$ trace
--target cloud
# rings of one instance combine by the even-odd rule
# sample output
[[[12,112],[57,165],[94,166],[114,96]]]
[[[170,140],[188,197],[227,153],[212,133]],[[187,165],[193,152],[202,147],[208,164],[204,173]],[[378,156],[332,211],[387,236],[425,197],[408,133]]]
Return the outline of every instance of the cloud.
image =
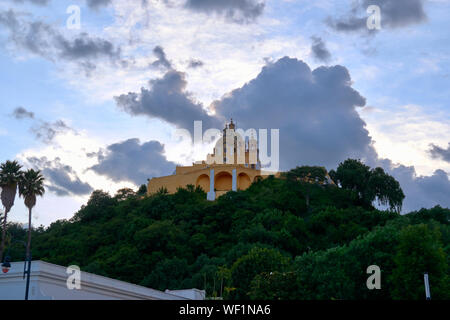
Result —
[[[35,116],[33,112],[28,111],[24,108],[22,107],[18,107],[13,111],[12,116],[15,118],[19,120],[24,119],[34,119]]]
[[[323,67],[312,70],[303,61],[286,57],[272,63],[268,63],[256,78],[239,88],[232,91],[219,100],[213,102],[210,108],[215,111],[216,115],[208,115],[202,104],[194,102],[194,98],[185,91],[186,85],[185,74],[174,70],[168,71],[162,78],[150,81],[150,89],[142,88],[140,93],[130,93],[116,97],[118,107],[133,115],[144,115],[161,119],[180,128],[192,128],[194,120],[203,120],[203,128],[221,128],[225,119],[233,118],[237,120],[238,126],[245,129],[254,128],[280,129],[280,155],[281,169],[286,170],[301,164],[318,164],[333,168],[340,162],[350,157],[357,158],[373,158],[376,153],[372,146],[372,141],[356,109],[365,105],[365,100],[351,85],[351,79],[347,69],[341,66]]]
[[[325,43],[323,41],[320,37],[312,37],[312,41],[311,51],[313,55],[313,56],[317,61],[324,62],[328,62],[331,58],[331,54],[326,47]]]
[[[28,157],[27,160],[32,166],[41,171],[46,181],[46,188],[59,196],[63,196],[74,195],[81,196],[89,194],[93,191],[93,188],[87,183],[82,182],[70,165],[62,164],[60,158],[56,158],[53,160],[49,160],[45,157]]]
[[[204,66],[204,62],[200,60],[196,59],[191,59],[189,62],[188,67],[191,68],[196,69],[194,68],[199,68]]]
[[[195,120],[202,120],[204,129],[220,127],[223,123],[216,118],[209,116],[201,103],[196,102],[191,95],[186,89],[187,82],[184,73],[174,70],[169,70],[163,77],[149,82],[150,89],[142,88],[139,93],[132,92],[115,97],[116,102],[119,108],[132,115],[144,115],[161,119],[165,121],[173,124],[180,128],[191,129]]]
[[[97,8],[108,6],[110,3],[111,5],[111,0],[86,0],[88,6],[93,9],[99,9]]]
[[[51,0],[13,0],[13,2],[22,4],[27,2],[38,5],[43,6],[47,5],[50,1]]]
[[[448,174],[442,170],[437,170],[430,176],[417,176],[414,166],[395,165],[389,160],[385,159],[380,161],[380,165],[385,168],[388,173],[398,180],[406,196],[403,205],[403,212],[408,212],[419,209],[423,207],[428,208],[438,205],[445,207],[450,208],[450,180]]]
[[[372,142],[364,122],[359,116],[355,108],[365,106],[365,99],[356,90],[351,87],[351,79],[347,69],[343,66],[323,67],[311,70],[307,64],[294,58],[285,57],[275,62],[267,64],[257,77],[240,88],[233,90],[221,99],[213,103],[213,108],[217,114],[223,117],[236,119],[238,126],[245,129],[254,128],[280,129],[280,159],[281,169],[286,170],[302,164],[321,165],[332,167],[349,157],[358,158],[371,158],[375,152],[372,146]]]
[[[111,4],[112,0],[86,0],[86,3],[89,8],[94,9],[98,9],[98,8],[107,6]],[[31,3],[37,5],[44,6],[50,3],[52,1],[50,0],[12,0],[13,2],[21,4],[24,3]]]
[[[450,144],[449,142],[447,149],[445,149],[433,144],[431,144],[431,148],[429,151],[430,154],[433,159],[441,159],[445,161],[450,163]]]
[[[209,14],[214,13],[222,16],[226,18],[226,20],[238,23],[248,23],[252,22],[257,18],[262,15],[265,7],[265,1],[247,0],[230,0],[226,1],[220,0],[187,0],[186,7],[194,11],[204,12]]]
[[[365,32],[369,33],[370,30],[367,27],[367,20],[369,16],[366,11],[369,6],[376,5],[380,7],[381,19],[381,28],[390,28],[390,29],[403,27],[424,22],[427,17],[424,8],[424,0],[356,0],[352,9],[346,16],[339,19],[333,19],[331,16],[327,21],[330,26],[337,31],[346,32]]]
[[[157,60],[152,63],[152,66],[157,67],[164,67],[170,69],[172,68],[172,66],[170,62],[167,58],[163,48],[161,46],[157,46],[153,49],[153,53],[157,56]]]
[[[99,163],[89,168],[98,174],[106,176],[115,182],[128,181],[138,185],[145,183],[147,178],[162,176],[171,174],[175,168],[176,164],[165,159],[164,152],[164,146],[157,141],[151,141],[141,144],[139,139],[131,139],[110,145],[105,149],[100,150],[97,154]]]
[[[31,128],[32,133],[35,135],[36,139],[40,140],[48,145],[52,142],[56,135],[64,133],[70,131],[76,133],[76,131],[70,127],[62,120],[58,120],[53,123],[42,121],[37,125]]]
[[[53,122],[50,122],[39,119],[36,118],[33,112],[29,111],[22,107],[19,107],[13,110],[12,116],[18,120],[31,119],[35,120],[34,124],[31,128],[31,131],[34,135],[36,139],[48,144],[52,143],[56,135],[65,133],[70,132],[77,134],[76,130],[72,128],[68,125],[62,120],[58,120]]]
[[[121,51],[120,48],[116,48],[111,42],[100,38],[91,38],[87,33],[81,33],[78,37],[72,40],[68,40],[60,35],[57,38],[57,47],[60,49],[59,56],[68,60],[89,59],[96,59],[100,57],[107,57],[114,61],[120,60]]]
[[[23,19],[23,15],[17,13],[12,10],[0,11],[0,25],[3,25],[9,33],[9,39],[16,47],[21,48],[31,53],[42,57],[53,62],[59,59],[75,63],[84,69],[87,75],[96,68],[96,63],[105,59],[115,66],[127,67],[127,61],[121,57],[121,48],[116,46],[110,41],[97,37],[92,37],[85,33],[81,33],[73,38],[69,39],[50,25],[40,21],[28,21]]]

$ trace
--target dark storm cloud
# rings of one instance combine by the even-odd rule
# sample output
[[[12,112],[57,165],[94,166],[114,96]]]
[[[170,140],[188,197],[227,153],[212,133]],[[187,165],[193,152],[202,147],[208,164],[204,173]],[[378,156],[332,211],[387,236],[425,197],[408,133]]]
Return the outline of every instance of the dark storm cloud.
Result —
[[[34,119],[35,116],[34,113],[29,111],[22,107],[18,107],[13,111],[12,116],[15,118],[19,120],[24,119]]]
[[[395,28],[402,27],[423,22],[426,20],[426,14],[424,8],[424,0],[356,0],[352,9],[346,16],[339,19],[334,19],[333,17],[329,17],[328,22],[329,25],[336,30],[344,32],[359,32],[357,31],[369,32],[367,25],[367,19],[369,15],[366,11],[370,5],[376,5],[380,7],[381,19],[381,28]]]
[[[189,62],[188,67],[191,68],[199,68],[204,66],[204,62],[200,60],[196,59],[191,59]]]
[[[286,57],[274,63],[270,63],[264,67],[259,75],[241,88],[233,90],[222,99],[213,103],[213,107],[218,115],[229,118],[237,119],[239,127],[248,128],[256,128],[280,129],[280,163],[283,170],[289,169],[302,164],[323,165],[329,167],[334,167],[341,161],[349,157],[358,158],[372,157],[374,152],[369,135],[364,122],[359,116],[355,108],[365,106],[365,99],[355,90],[351,86],[351,79],[347,69],[341,66],[323,67],[311,70],[308,65],[299,60]]]
[[[226,1],[222,0],[187,0],[186,7],[192,10],[208,13],[214,13],[223,16],[230,21],[240,23],[248,23],[252,22],[263,13],[265,6],[265,1],[249,0],[230,0]]]
[[[49,160],[45,157],[38,158],[36,157],[28,157],[27,160],[32,166],[41,171],[46,180],[50,184],[46,185],[46,188],[60,196],[76,195],[80,196],[90,194],[94,189],[87,183],[82,182],[72,167],[61,163],[60,157],[53,160]]]
[[[315,59],[321,62],[328,62],[331,58],[331,54],[326,47],[325,43],[323,41],[320,37],[312,37],[312,42],[311,51]]]
[[[429,152],[434,159],[441,159],[445,161],[450,163],[450,144],[449,142],[447,149],[439,147],[439,146],[432,144],[431,143],[431,148],[429,151]]]
[[[184,73],[174,70],[170,70],[162,78],[149,81],[150,89],[142,88],[140,92],[124,94],[114,98],[118,106],[124,111],[132,115],[144,115],[161,119],[167,122],[174,124],[178,127],[190,130],[193,126],[195,120],[202,120],[204,129],[220,127],[223,124],[215,118],[208,115],[201,103],[195,102],[190,93],[185,90],[187,84]]]
[[[123,67],[127,67],[127,61],[121,58],[121,49],[109,41],[98,37],[92,37],[85,33],[80,33],[79,35],[69,39],[51,26],[41,21],[28,21],[23,18],[24,16],[10,10],[8,11],[0,11],[0,25],[4,26],[9,33],[9,37],[10,41],[20,48],[54,62],[60,59],[76,63],[85,70],[87,74],[96,68],[96,63],[103,59],[107,59],[113,64]]]
[[[161,46],[157,46],[153,49],[153,53],[156,55],[157,59],[157,60],[152,63],[152,66],[156,67],[160,67],[162,66],[166,68],[171,69],[172,67],[170,62],[167,58],[163,48]]]
[[[389,159],[377,160],[377,165],[382,167],[390,174],[399,181],[402,188],[406,196],[403,205],[403,211],[404,213],[419,209],[423,207],[428,208],[438,205],[445,207],[450,208],[450,180],[448,174],[442,170],[437,170],[430,176],[418,176],[414,167],[413,166],[393,165]]]
[[[156,141],[151,141],[141,144],[139,139],[130,139],[125,141],[108,146],[105,150],[100,150],[99,163],[90,169],[99,174],[106,176],[116,182],[125,181],[132,182],[137,185],[145,183],[147,178],[162,176],[172,174],[176,164],[166,160],[164,153],[164,146]]]
[[[268,63],[257,77],[241,87],[225,95],[223,99],[214,102],[211,106],[216,112],[215,116],[208,115],[201,104],[197,103],[191,95],[185,92],[186,84],[185,74],[172,69],[162,78],[150,81],[150,89],[142,88],[140,93],[128,93],[115,98],[119,108],[133,115],[144,115],[161,119],[178,127],[191,129],[195,120],[203,120],[203,129],[213,128],[222,129],[224,119],[235,118],[242,129],[256,128],[280,129],[280,160],[282,169],[289,169],[301,164],[317,164],[333,167],[348,157],[359,158],[371,158],[376,154],[364,122],[358,115],[356,107],[365,106],[365,99],[351,87],[351,79],[346,68],[341,66],[321,67],[312,71],[307,64],[296,59],[285,57],[273,63]]]

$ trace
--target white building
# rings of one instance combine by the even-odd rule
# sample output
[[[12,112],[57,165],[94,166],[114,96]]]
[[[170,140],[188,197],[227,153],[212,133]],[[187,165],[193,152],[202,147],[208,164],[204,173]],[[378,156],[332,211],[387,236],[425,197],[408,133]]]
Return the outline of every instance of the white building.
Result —
[[[65,267],[41,261],[32,261],[29,292],[29,300],[205,300],[205,291],[196,289],[168,291],[164,292],[101,276],[81,271],[80,276],[80,289],[74,289],[70,290],[67,285],[67,281],[70,275]],[[15,262],[11,264],[9,272],[0,274],[0,300],[23,300],[25,296],[26,278],[23,280],[24,262]]]

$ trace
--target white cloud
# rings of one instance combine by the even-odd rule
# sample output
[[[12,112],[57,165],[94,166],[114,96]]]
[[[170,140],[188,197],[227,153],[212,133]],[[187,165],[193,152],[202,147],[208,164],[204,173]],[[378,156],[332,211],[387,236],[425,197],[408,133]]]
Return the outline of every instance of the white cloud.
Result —
[[[157,58],[152,53],[154,46],[161,45],[177,70],[188,71],[186,60],[193,58],[206,62],[204,67],[195,69],[189,69],[189,81],[188,90],[195,92],[195,96],[206,105],[233,89],[241,86],[247,81],[255,77],[265,63],[263,58],[270,57],[277,59],[286,55],[293,57],[307,57],[309,49],[309,40],[305,40],[301,35],[294,36],[273,34],[273,28],[285,22],[264,16],[258,19],[259,23],[244,25],[231,23],[202,14],[196,14],[181,7],[182,1],[175,2],[174,6],[168,7],[161,1],[149,1],[146,10],[133,2],[115,1],[112,7],[114,11],[114,23],[104,29],[101,36],[121,46],[123,56],[133,61],[128,68],[115,68],[106,62],[97,64],[97,68],[89,78],[85,78],[83,72],[76,65],[60,67],[57,75],[66,81],[75,89],[85,95],[89,102],[108,101],[115,95],[139,90],[148,80],[161,76],[161,72],[148,66]]]
[[[57,135],[53,144],[38,148],[23,150],[16,158],[27,167],[32,167],[27,158],[33,157],[40,158],[44,157],[49,161],[53,161],[58,158],[61,164],[70,166],[74,171],[68,175],[77,175],[83,183],[87,183],[95,189],[101,189],[109,192],[113,194],[119,189],[125,187],[136,187],[130,183],[116,183],[87,169],[96,164],[97,162],[96,158],[88,157],[87,153],[100,151],[98,150],[106,145],[102,139],[90,137],[88,133],[84,132],[77,134],[70,132],[65,134]],[[72,195],[69,197],[58,197],[47,190],[47,193],[43,199],[37,202],[43,204],[37,207],[37,211],[42,211],[36,222],[46,224],[57,219],[70,217],[81,205],[87,201],[89,195],[82,196]],[[68,205],[64,205],[67,201]]]
[[[373,108],[368,112],[361,112],[361,116],[367,123],[367,127],[375,143],[375,147],[378,153],[381,158],[389,158],[395,163],[400,163],[407,166],[414,166],[419,175],[431,175],[438,167],[450,173],[450,165],[442,160],[431,158],[429,153],[430,143],[434,143],[440,145],[446,145],[450,136],[450,119],[444,114],[440,114],[436,112],[430,113],[426,111],[426,107],[415,105],[406,105],[390,110]]]

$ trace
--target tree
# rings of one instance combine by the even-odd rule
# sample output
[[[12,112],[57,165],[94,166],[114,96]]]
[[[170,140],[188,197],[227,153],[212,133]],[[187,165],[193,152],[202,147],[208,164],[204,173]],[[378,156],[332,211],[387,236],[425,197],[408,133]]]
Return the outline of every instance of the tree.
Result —
[[[275,249],[262,248],[254,247],[248,254],[241,257],[234,263],[231,269],[232,286],[237,288],[234,299],[249,299],[248,295],[250,290],[250,286],[251,282],[256,275],[266,272],[267,273],[278,271],[284,271],[289,264],[289,259],[282,255],[279,250]]]
[[[13,206],[17,190],[17,186],[21,178],[22,173],[21,170],[22,166],[16,161],[7,161],[0,165],[0,186],[2,190],[1,193],[1,200],[5,210],[3,218],[2,239],[0,249],[0,261],[3,261],[3,254],[5,242],[6,234],[7,216]]]
[[[89,206],[95,207],[106,206],[112,203],[112,199],[109,193],[102,190],[94,190],[91,195],[87,203],[88,207]]]
[[[390,209],[399,213],[401,212],[403,200],[405,196],[402,190],[398,181],[397,181],[391,176],[385,173],[384,169],[378,167],[370,171],[370,176],[368,182],[368,199],[377,199],[380,205],[384,205],[385,206],[389,205]]]
[[[84,270],[108,277],[164,290],[194,288],[205,289],[208,296],[222,295],[226,299],[392,299],[394,288],[402,288],[404,280],[392,281],[393,269],[408,270],[408,266],[420,270],[417,286],[423,299],[423,263],[428,257],[421,259],[421,244],[411,243],[403,249],[402,259],[412,258],[404,262],[393,262],[398,252],[400,231],[408,225],[427,224],[430,230],[439,229],[442,244],[433,240],[426,251],[443,248],[448,260],[450,256],[450,210],[437,207],[403,215],[361,206],[362,202],[356,193],[341,187],[329,187],[318,184],[278,178],[271,176],[245,190],[230,192],[213,202],[207,201],[205,194],[182,189],[174,194],[161,193],[129,200],[119,201],[105,192],[97,190],[72,219],[56,221],[46,228],[32,228],[33,258],[61,265],[78,265]],[[13,260],[24,259],[20,244],[8,243],[8,238],[19,239],[26,237],[27,232],[8,221],[5,249]],[[443,275],[441,259],[429,258],[439,269],[437,279],[433,269],[429,269],[432,299],[442,298],[443,284],[450,274],[450,268]],[[369,275],[366,271],[369,265],[379,265],[381,273],[381,290],[369,290],[366,285]],[[311,188],[310,213],[306,210],[304,188]],[[407,274],[397,271],[398,280]]]
[[[302,187],[301,189],[304,194],[307,208],[309,208],[310,203],[311,191],[311,184],[324,184],[327,180],[327,172],[324,167],[314,166],[301,166],[291,170],[284,174],[287,179],[293,181],[299,181]]]
[[[395,285],[391,296],[395,299],[422,300],[425,299],[424,279],[424,273],[428,271],[432,297],[439,299],[449,299],[449,278],[447,274],[448,267],[445,253],[440,240],[441,235],[438,229],[434,228],[430,229],[428,225],[422,224],[404,227],[401,231],[397,253],[394,259],[395,265],[392,276],[392,280]]]
[[[370,175],[370,167],[366,166],[359,160],[352,159],[348,159],[341,163],[340,163],[335,173],[334,178],[341,187],[345,189],[351,190],[357,193],[361,199],[364,199],[368,182]]]
[[[249,295],[252,300],[295,300],[298,289],[295,272],[280,272],[276,271],[274,272],[267,272],[256,275],[252,282],[251,282]]]
[[[135,191],[130,188],[123,188],[119,190],[118,190],[115,196],[115,199],[119,201],[123,201],[131,198],[135,198],[136,196],[137,195]]]
[[[325,183],[327,176],[327,172],[324,167],[312,166],[301,166],[291,170],[285,173],[286,178],[290,180],[298,180],[311,183]]]
[[[372,205],[373,201],[378,200],[380,205],[389,205],[390,209],[399,213],[400,213],[405,196],[398,181],[397,181],[391,176],[385,173],[383,169],[379,167],[372,169],[364,164],[359,160],[349,159],[341,163],[340,163],[336,171],[332,171],[331,174],[332,179],[343,188],[355,192],[364,205],[368,207]]]
[[[140,196],[145,196],[147,193],[147,185],[143,184],[139,187],[139,188],[137,192],[137,195]]]
[[[24,205],[28,208],[29,212],[28,227],[28,235],[26,251],[26,257],[29,258],[30,256],[31,242],[31,233],[32,225],[31,227],[32,209],[36,203],[36,196],[43,196],[45,192],[44,185],[44,178],[39,171],[37,171],[30,169],[24,172],[19,184],[19,195],[24,198]]]

